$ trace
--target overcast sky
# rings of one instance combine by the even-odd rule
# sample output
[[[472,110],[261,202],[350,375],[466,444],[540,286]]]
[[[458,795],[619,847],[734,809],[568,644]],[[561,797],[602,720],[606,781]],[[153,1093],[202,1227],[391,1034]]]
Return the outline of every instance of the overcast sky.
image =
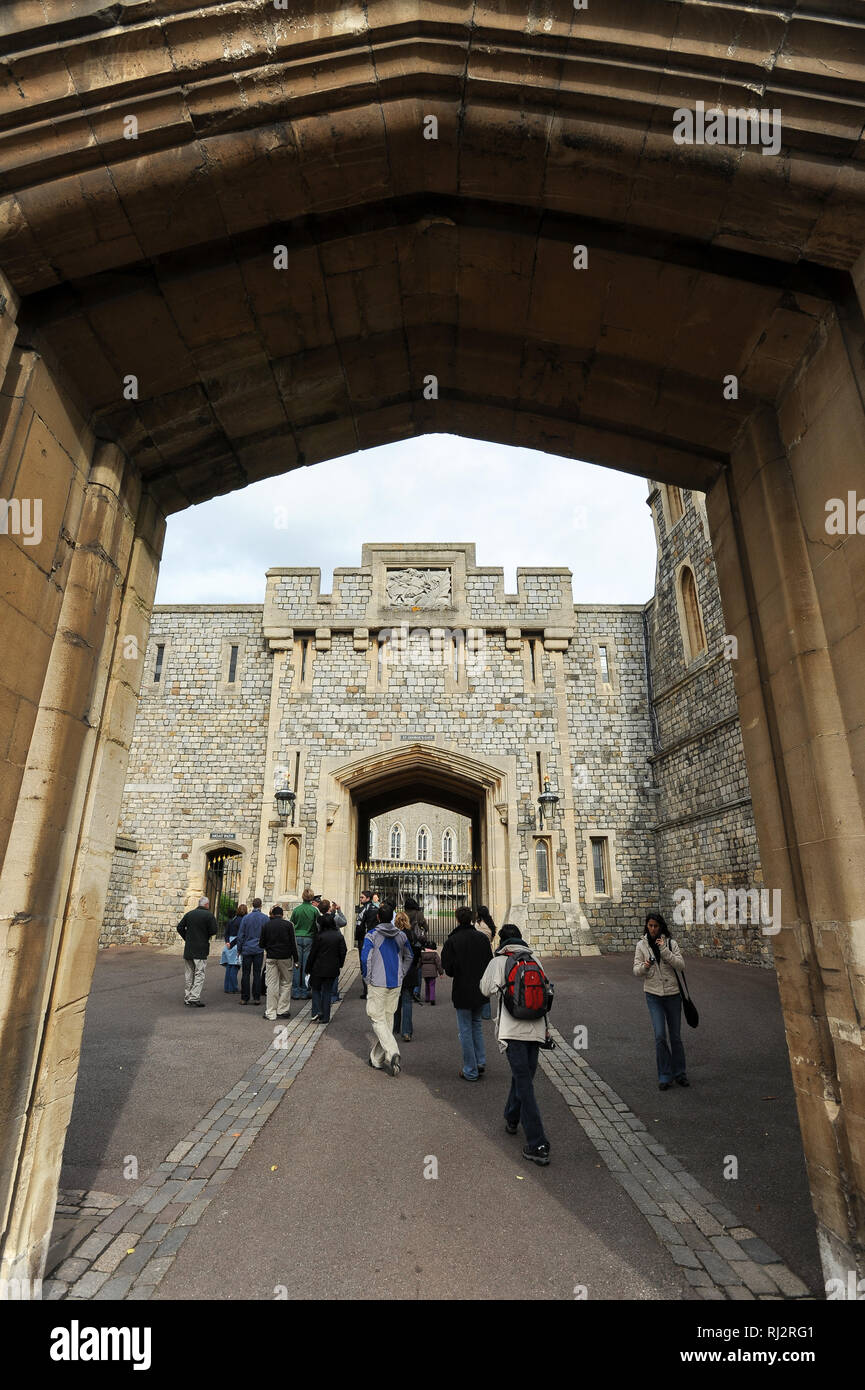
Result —
[[[277,566],[321,567],[323,592],[330,591],[333,566],[359,566],[362,542],[475,542],[477,565],[504,568],[507,591],[514,592],[516,567],[565,566],[573,570],[575,603],[641,603],[650,598],[654,583],[655,545],[644,479],[552,455],[446,435],[429,435],[299,469],[169,517],[156,603],[263,603],[267,568]]]

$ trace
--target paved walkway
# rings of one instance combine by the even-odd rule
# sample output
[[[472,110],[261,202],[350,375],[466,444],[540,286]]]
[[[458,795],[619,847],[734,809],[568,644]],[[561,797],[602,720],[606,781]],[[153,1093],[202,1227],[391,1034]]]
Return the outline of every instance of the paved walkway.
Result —
[[[521,1160],[522,1139],[505,1134],[501,1112],[510,1072],[491,1040],[487,1074],[476,1086],[459,1081],[455,1023],[446,981],[437,1007],[415,1010],[415,1041],[404,1045],[405,1070],[396,1080],[366,1067],[369,1032],[352,963],[343,980],[347,998],[328,1029],[309,1023],[309,1007],[277,1027],[222,993],[219,967],[210,968],[206,1012],[178,1005],[177,954],[128,951],[101,956],[88,1016],[81,1081],[65,1157],[66,1210],[60,1210],[47,1297],[73,1299],[280,1297],[486,1297],[724,1299],[804,1297],[820,1287],[798,1135],[790,1125],[791,1089],[771,974],[716,962],[696,962],[688,977],[704,1011],[700,1030],[688,1037],[692,1090],[658,1094],[652,1076],[651,1037],[642,994],[623,957],[550,962],[557,984],[558,1049],[544,1058],[538,1089],[554,1157],[543,1171]],[[578,1022],[587,1027],[589,1047],[576,1052],[568,1043]],[[767,1180],[760,1160],[767,1137],[769,1163],[782,1175],[780,1187]],[[723,1180],[721,1159],[738,1155],[739,1180]],[[741,1073],[738,1048],[756,1042],[748,1074]],[[770,1228],[787,1233],[780,1258],[767,1238]],[[123,1177],[123,1161],[137,1154],[139,1181]],[[683,1162],[670,1151],[670,1135],[686,1139]],[[730,1031],[737,1004],[750,1029]],[[530,1253],[513,1260],[513,1234]],[[731,1091],[721,1084],[731,1064],[737,1079]]]

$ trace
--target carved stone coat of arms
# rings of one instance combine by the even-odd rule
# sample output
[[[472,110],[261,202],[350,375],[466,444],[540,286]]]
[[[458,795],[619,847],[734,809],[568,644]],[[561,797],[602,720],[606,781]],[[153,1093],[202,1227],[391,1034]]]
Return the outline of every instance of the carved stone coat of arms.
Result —
[[[392,606],[427,609],[438,609],[449,605],[451,593],[451,579],[450,570],[446,568],[421,570],[414,568],[390,569],[387,574],[386,591],[388,604]]]

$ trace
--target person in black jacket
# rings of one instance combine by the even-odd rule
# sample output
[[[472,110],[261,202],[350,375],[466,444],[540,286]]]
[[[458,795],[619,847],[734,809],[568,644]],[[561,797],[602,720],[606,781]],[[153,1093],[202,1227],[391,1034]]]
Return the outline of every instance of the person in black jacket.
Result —
[[[484,1072],[486,1063],[482,1024],[483,1006],[486,1001],[479,988],[479,983],[492,956],[490,944],[485,934],[474,929],[472,909],[462,906],[455,911],[457,925],[445,942],[441,954],[441,960],[444,972],[453,978],[452,1000],[457,1013],[458,1029],[463,1056],[463,1065],[459,1072],[461,1078],[475,1083]]]
[[[249,908],[244,902],[238,906],[236,911],[232,917],[227,923],[225,929],[225,941],[226,945],[230,945],[232,940],[237,938],[239,928],[244,916],[248,914]]]
[[[373,900],[373,894],[368,890],[362,890],[360,897],[360,904],[356,920],[355,943],[360,958],[364,940],[368,931],[374,929],[378,923],[378,909]],[[362,994],[362,999],[367,999],[367,986],[365,978],[361,974]]]
[[[183,951],[185,979],[184,1004],[188,1006],[206,1007],[200,997],[204,981],[210,941],[217,933],[218,927],[216,919],[209,910],[209,899],[203,895],[199,900],[197,908],[186,913],[177,926],[176,930],[185,943]]]
[[[290,1006],[294,964],[298,959],[298,951],[293,926],[284,916],[283,908],[277,904],[271,908],[269,919],[261,928],[260,941],[261,948],[266,952],[265,978],[266,1002],[264,1017],[270,1020],[290,1017]]]
[[[334,982],[338,977],[347,954],[347,946],[342,932],[337,926],[333,914],[327,913],[321,919],[307,961],[312,997],[312,1020],[325,1024],[330,1022],[331,999]]]

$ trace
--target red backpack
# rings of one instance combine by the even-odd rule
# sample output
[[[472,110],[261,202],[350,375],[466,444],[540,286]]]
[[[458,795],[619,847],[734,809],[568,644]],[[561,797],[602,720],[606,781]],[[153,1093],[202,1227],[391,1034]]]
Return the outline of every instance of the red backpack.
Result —
[[[526,949],[515,953],[503,948],[499,953],[508,959],[501,995],[506,1008],[515,1019],[531,1021],[545,1017],[552,1005],[554,988],[541,966]]]

